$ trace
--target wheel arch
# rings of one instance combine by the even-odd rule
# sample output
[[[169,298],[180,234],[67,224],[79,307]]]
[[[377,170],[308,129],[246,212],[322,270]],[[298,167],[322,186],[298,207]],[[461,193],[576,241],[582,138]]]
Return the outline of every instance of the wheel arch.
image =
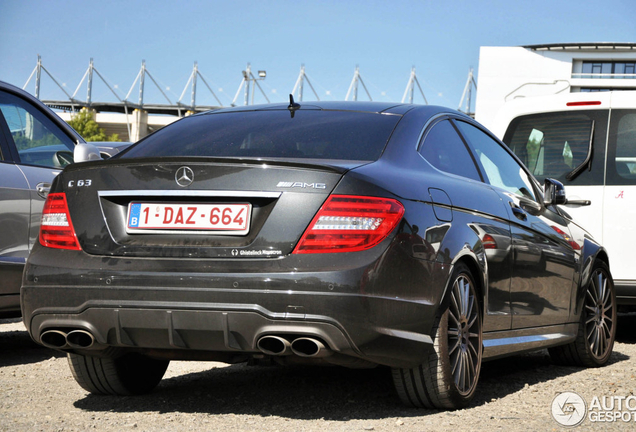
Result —
[[[579,318],[583,305],[586,287],[590,280],[594,266],[597,261],[600,261],[607,265],[609,271],[610,267],[610,262],[607,250],[602,246],[594,241],[586,238],[584,241],[583,252],[581,258],[581,266],[579,283],[577,289],[577,296],[576,301],[575,316]],[[611,277],[611,269],[610,271],[610,279]]]
[[[454,268],[459,264],[465,264],[471,273],[480,302],[480,308],[482,308],[482,318],[484,313],[483,309],[485,302],[484,298],[487,291],[487,268],[484,260],[482,265],[476,254],[471,250],[465,249],[456,256],[452,263],[452,268],[449,272],[445,285],[444,292],[437,314],[438,317],[443,313],[448,306],[450,300],[451,290],[451,285],[453,281]]]

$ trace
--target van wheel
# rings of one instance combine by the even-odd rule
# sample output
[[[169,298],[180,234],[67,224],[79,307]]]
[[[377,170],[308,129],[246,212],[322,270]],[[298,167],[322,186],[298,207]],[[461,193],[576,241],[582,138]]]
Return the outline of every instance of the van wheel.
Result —
[[[602,366],[608,361],[612,353],[616,332],[617,311],[614,284],[608,267],[603,261],[597,261],[594,266],[590,280],[586,288],[584,301],[576,340],[570,344],[549,349],[550,356],[555,363],[565,365],[592,367]]]
[[[396,368],[392,370],[394,385],[403,403],[410,406],[440,409],[457,409],[467,406],[475,394],[482,361],[482,318],[474,280],[468,267],[462,263],[458,263],[453,272],[449,305],[442,314],[433,330],[435,338],[433,348],[424,363],[412,369]]]
[[[101,358],[68,353],[68,362],[74,378],[81,387],[93,394],[108,395],[134,395],[146,393],[155,388],[161,380],[169,364],[169,360],[156,360],[133,352],[117,358]]]

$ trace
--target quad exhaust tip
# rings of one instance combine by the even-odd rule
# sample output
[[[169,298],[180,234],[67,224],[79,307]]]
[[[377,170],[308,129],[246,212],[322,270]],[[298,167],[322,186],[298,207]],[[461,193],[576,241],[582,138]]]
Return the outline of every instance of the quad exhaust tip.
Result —
[[[82,330],[75,330],[68,333],[66,337],[66,341],[71,348],[89,348],[94,345],[95,340],[92,334],[86,331]]]
[[[78,329],[77,330],[73,330],[67,333],[60,330],[48,330],[43,332],[40,338],[41,343],[45,346],[50,348],[57,349],[71,348],[78,349],[87,349],[93,347],[95,344],[95,337],[89,332],[84,330]]]
[[[330,356],[334,353],[320,341],[310,337],[299,337],[294,339],[290,342],[292,338],[272,335],[268,335],[260,338],[257,343],[258,349],[265,354],[275,356],[287,356],[293,354],[300,357],[309,358],[318,358]]]
[[[264,354],[278,356],[292,355],[291,344],[287,339],[277,336],[263,336],[257,341],[257,346]]]
[[[67,347],[66,333],[62,331],[56,330],[50,330],[43,332],[40,338],[42,344],[47,347],[55,349],[59,349]]]
[[[318,358],[330,356],[332,353],[332,351],[325,347],[325,345],[321,342],[319,340],[307,337],[302,337],[294,340],[291,345],[291,349],[293,353],[300,357],[305,357]]]

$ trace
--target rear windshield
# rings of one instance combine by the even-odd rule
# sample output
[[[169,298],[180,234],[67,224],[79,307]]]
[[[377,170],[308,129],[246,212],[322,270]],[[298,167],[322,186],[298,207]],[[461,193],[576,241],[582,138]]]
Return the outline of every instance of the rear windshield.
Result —
[[[371,113],[313,110],[297,110],[292,118],[290,110],[264,110],[260,111],[217,113],[193,116],[161,129],[123,154],[123,158],[150,157],[192,156],[198,157],[301,158],[355,160],[378,160],[400,116]]]

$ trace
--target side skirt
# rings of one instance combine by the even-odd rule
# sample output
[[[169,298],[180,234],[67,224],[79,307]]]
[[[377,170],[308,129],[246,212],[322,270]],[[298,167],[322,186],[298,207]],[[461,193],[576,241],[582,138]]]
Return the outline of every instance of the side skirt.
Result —
[[[568,324],[506,331],[490,332],[483,334],[483,360],[490,360],[510,355],[566,344],[575,341],[579,323]]]
[[[615,286],[617,304],[619,305],[636,306],[636,281],[632,280],[614,280]]]

